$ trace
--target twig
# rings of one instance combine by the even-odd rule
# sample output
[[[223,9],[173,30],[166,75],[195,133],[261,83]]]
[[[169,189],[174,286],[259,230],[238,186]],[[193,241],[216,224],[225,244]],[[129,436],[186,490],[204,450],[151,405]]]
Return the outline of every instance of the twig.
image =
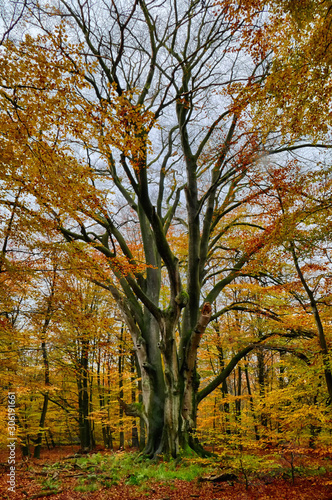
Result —
[[[61,493],[64,490],[46,490],[43,492],[41,492],[34,494],[28,498],[31,499],[40,498],[45,496],[49,496]]]

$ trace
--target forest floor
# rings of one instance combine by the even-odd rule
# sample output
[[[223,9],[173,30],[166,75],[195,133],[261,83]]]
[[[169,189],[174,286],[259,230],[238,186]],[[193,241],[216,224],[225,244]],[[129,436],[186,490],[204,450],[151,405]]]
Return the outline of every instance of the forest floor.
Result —
[[[315,451],[303,449],[290,452],[284,451],[265,452],[255,459],[252,455],[242,455],[229,467],[217,462],[187,460],[179,462],[153,464],[137,461],[137,453],[101,451],[97,453],[78,457],[73,454],[78,450],[65,447],[52,450],[42,450],[42,458],[38,460],[31,458],[23,460],[21,456],[16,456],[15,471],[15,492],[7,490],[9,486],[8,450],[0,450],[0,498],[15,500],[45,499],[56,500],[140,500],[147,498],[151,500],[189,500],[193,499],[208,500],[332,500],[332,453],[327,451]]]

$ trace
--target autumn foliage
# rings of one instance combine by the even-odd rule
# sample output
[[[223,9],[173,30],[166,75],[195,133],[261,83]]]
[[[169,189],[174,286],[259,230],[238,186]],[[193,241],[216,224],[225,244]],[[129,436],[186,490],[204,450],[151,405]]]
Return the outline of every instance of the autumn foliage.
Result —
[[[15,392],[17,400],[17,441],[24,457],[41,457],[43,450],[71,444],[84,453],[97,449],[122,450],[132,446],[149,458],[188,456],[206,458],[212,452],[240,477],[247,490],[260,469],[268,469],[270,451],[288,463],[292,482],[299,471],[296,459],[309,453],[328,453],[331,429],[332,372],[331,349],[331,183],[330,150],[331,91],[330,2],[300,1],[297,8],[289,1],[189,2],[162,1],[159,6],[144,1],[108,2],[98,5],[60,0],[58,7],[45,3],[28,6],[3,36],[0,55],[0,242],[0,271],[1,443],[6,443],[6,393]],[[16,29],[25,26],[24,36],[18,38]]]

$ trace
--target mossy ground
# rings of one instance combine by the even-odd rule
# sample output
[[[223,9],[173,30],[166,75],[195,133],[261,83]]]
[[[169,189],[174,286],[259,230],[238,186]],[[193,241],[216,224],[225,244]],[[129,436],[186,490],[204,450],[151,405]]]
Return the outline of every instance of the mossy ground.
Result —
[[[110,452],[104,451],[82,456],[69,455],[68,450],[56,449],[43,452],[41,459],[17,460],[16,492],[6,495],[6,474],[5,451],[0,453],[3,475],[0,481],[0,489],[3,497],[12,500],[35,498],[50,498],[56,500],[88,499],[93,500],[135,500],[147,498],[154,500],[165,498],[172,500],[199,498],[203,500],[271,499],[304,500],[332,500],[332,456],[328,450],[314,452],[304,449],[292,450],[292,456],[288,450],[279,450],[253,454],[248,450],[229,453],[225,451],[212,458],[206,459],[181,458],[168,461],[162,460],[152,462],[140,456],[138,452]],[[235,475],[236,479],[216,483],[205,480],[208,476],[230,473]]]

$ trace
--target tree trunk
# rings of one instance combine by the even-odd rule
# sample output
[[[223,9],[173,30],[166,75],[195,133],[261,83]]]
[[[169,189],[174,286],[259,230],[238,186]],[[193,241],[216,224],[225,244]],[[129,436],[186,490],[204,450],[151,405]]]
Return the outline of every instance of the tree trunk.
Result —
[[[237,391],[237,395],[239,398],[242,394],[242,370],[240,366],[238,366],[238,370]],[[236,420],[239,421],[240,421],[241,417],[241,399],[236,399],[235,405],[236,411]]]
[[[258,442],[260,438],[257,424],[255,411],[251,388],[249,376],[247,362],[245,365],[245,372],[247,387],[249,398],[250,403],[250,407],[253,417],[254,422],[255,438]]]
[[[52,304],[54,295],[55,287],[55,283],[57,274],[57,266],[55,266],[53,270],[53,280],[51,286],[51,292],[48,300],[44,323],[42,329],[42,338],[41,347],[43,359],[44,371],[44,380],[46,388],[50,385],[50,379],[49,362],[45,338],[47,330],[51,320],[52,312]],[[40,458],[40,454],[43,434],[48,406],[49,396],[47,389],[44,395],[43,405],[39,425],[39,430],[34,451],[34,458]]]
[[[316,446],[316,442],[317,438],[321,432],[322,431],[322,427],[321,426],[316,424],[317,423],[312,423],[311,422],[310,427],[309,447],[310,448],[314,449]],[[318,400],[319,390],[321,386],[321,382],[319,382],[317,388],[317,392],[315,395],[313,399],[312,405],[316,405],[318,404]]]
[[[261,422],[262,426],[266,428],[267,426],[267,419],[266,415],[264,411],[264,402],[266,387],[265,363],[264,353],[261,350],[257,354],[258,376],[258,380],[260,396],[263,402],[262,405]]]
[[[225,418],[225,433],[229,435],[231,434],[231,431],[229,425],[229,420],[230,406],[228,401],[226,401],[223,405],[223,411]],[[220,341],[218,346],[217,344],[219,363],[219,370],[221,371],[223,370],[225,366],[223,350]],[[225,399],[229,392],[228,389],[227,380],[225,379],[222,383],[221,387],[222,393],[222,398]],[[220,338],[219,327],[218,329],[218,335]]]
[[[206,386],[198,392],[199,381],[196,371],[196,357],[200,339],[209,321],[211,310],[210,304],[205,303],[203,307],[198,321],[191,334],[185,350],[181,350],[181,343],[179,350],[183,357],[182,368],[179,369],[180,361],[176,347],[175,330],[175,322],[165,316],[161,325],[160,342],[156,343],[158,350],[147,347],[146,342],[135,324],[131,323],[134,346],[142,376],[142,401],[143,405],[121,403],[127,415],[144,418],[147,429],[147,443],[143,451],[146,456],[151,458],[161,454],[169,456],[177,456],[181,449],[184,453],[195,453],[201,456],[209,455],[202,447],[195,436],[197,409],[198,403],[224,382],[237,365],[239,361],[268,338],[263,336],[259,339],[236,353],[221,372]],[[150,324],[149,335],[158,334],[158,326],[155,320],[150,317]],[[265,367],[262,355],[261,369]],[[160,353],[164,356],[162,363]]]
[[[21,430],[21,441],[20,445],[23,457],[29,457],[31,456],[30,449],[30,441],[28,431],[27,432],[28,427],[24,413],[23,415],[23,423],[21,420],[19,416],[20,415],[16,415],[17,424],[18,426]],[[26,410],[26,404],[25,406],[25,412]]]
[[[43,433],[45,422],[47,412],[49,397],[47,392],[44,396],[43,406],[40,419],[39,426],[39,430],[34,451],[34,458],[40,459],[40,454],[42,442]]]
[[[52,447],[53,448],[57,447],[56,446],[54,441],[52,432],[50,428],[48,428],[48,432]]]
[[[139,420],[140,424],[139,426],[140,430],[139,435],[139,446],[140,450],[144,450],[146,445],[146,426],[145,421],[143,417],[139,416]],[[143,398],[141,392],[139,395],[139,404],[142,405],[143,405]],[[139,381],[139,385],[141,385],[141,384]]]
[[[77,381],[78,391],[79,419],[79,433],[81,450],[85,452],[92,449],[91,434],[89,415],[89,390],[88,367],[89,345],[89,340],[84,338],[81,341],[81,356],[78,369]]]
[[[169,317],[164,318],[160,330],[158,323],[150,314],[146,315],[145,328],[150,327],[144,333],[161,339],[153,345],[150,341],[148,350],[143,336],[134,335],[134,345],[141,375],[143,408],[135,403],[129,405],[119,399],[127,415],[143,417],[146,424],[147,442],[143,453],[150,458],[161,454],[174,457],[178,456],[180,450],[202,452],[202,448],[193,434],[196,427],[196,417],[197,405],[196,396],[198,387],[196,369],[196,360],[198,345],[210,318],[211,308],[209,304],[205,304],[184,355],[186,360],[181,372],[179,368],[179,361],[175,336],[175,331],[177,315],[170,312]]]
[[[327,391],[329,395],[329,403],[332,404],[332,373],[329,361],[330,356],[328,347],[322,322],[320,316],[317,304],[314,293],[309,287],[302,272],[301,268],[298,261],[298,256],[296,255],[295,246],[294,242],[291,242],[291,249],[294,262],[297,273],[302,285],[305,290],[310,301],[311,308],[314,318],[317,329],[319,343],[323,359],[324,372],[326,383]]]
[[[111,449],[113,448],[112,433],[109,423],[105,423],[105,420],[109,421],[109,406],[108,408],[109,390],[107,396],[107,404],[106,404],[105,391],[107,386],[109,388],[109,372],[105,381],[105,376],[103,376],[103,387],[101,381],[100,366],[101,368],[101,360],[100,358],[101,350],[99,347],[98,351],[97,368],[97,382],[99,402],[99,406],[101,411],[106,412],[106,406],[107,406],[107,420],[104,414],[102,417],[102,421],[101,423],[102,427],[102,431],[103,441],[105,448]],[[109,362],[107,362],[107,367],[108,373],[109,371]],[[105,366],[106,361],[105,359],[104,366]]]
[[[49,395],[47,391],[44,395],[43,406],[40,418],[39,426],[39,430],[34,451],[34,458],[40,459],[41,446],[46,417],[48,407]],[[41,345],[43,357],[44,366],[45,374],[44,376],[45,380],[45,385],[47,388],[50,384],[49,369],[49,365],[45,341],[43,341]]]
[[[142,395],[142,409],[131,414],[143,418],[146,426],[146,444],[144,450],[144,454],[149,457],[153,457],[162,449],[161,444],[163,435],[164,421],[165,397],[165,383],[159,345],[159,330],[158,325],[153,317],[146,311],[145,316],[145,324],[142,334],[134,339],[138,361],[141,373]],[[147,343],[142,335],[149,337],[149,349],[147,349]],[[151,343],[151,338],[154,339]]]
[[[119,388],[119,395],[120,401],[123,400],[124,393],[123,390],[123,363],[124,359],[123,346],[123,337],[124,327],[123,323],[121,327],[120,340],[119,348],[118,363]],[[119,407],[119,426],[120,430],[119,435],[119,449],[124,449],[124,439],[123,422],[123,418],[124,414],[123,407],[120,402]]]
[[[91,449],[95,449],[96,445],[95,438],[95,420],[89,421],[90,439],[90,447]],[[93,410],[93,374],[89,379],[89,415],[92,414]],[[94,360],[94,359],[91,362],[93,366]],[[94,358],[94,352],[93,354],[93,358]]]
[[[132,353],[130,357],[130,361],[131,381],[132,386],[131,395],[131,403],[134,404],[136,403],[136,391],[134,383],[135,383],[135,357],[133,353]],[[138,429],[135,417],[132,422],[132,447],[137,448],[139,447]]]

